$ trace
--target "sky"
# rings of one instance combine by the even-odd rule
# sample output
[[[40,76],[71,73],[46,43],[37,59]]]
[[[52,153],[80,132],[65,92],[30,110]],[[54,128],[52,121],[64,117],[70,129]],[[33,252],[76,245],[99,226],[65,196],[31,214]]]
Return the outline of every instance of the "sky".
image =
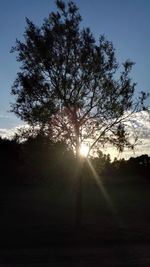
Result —
[[[82,24],[83,27],[89,27],[97,40],[101,34],[105,34],[108,40],[112,41],[116,50],[116,55],[120,64],[128,58],[136,63],[131,74],[133,81],[137,83],[136,90],[136,97],[139,91],[143,90],[150,93],[150,56],[149,52],[150,46],[150,0],[74,0],[78,7],[81,15],[83,19]],[[25,17],[27,17],[33,21],[36,25],[41,25],[44,18],[47,17],[50,12],[56,10],[54,0],[0,0],[0,18],[1,32],[0,55],[0,134],[4,136],[11,133],[15,128],[23,124],[14,114],[9,112],[10,108],[10,103],[15,101],[13,97],[10,93],[12,85],[19,70],[19,65],[16,59],[16,55],[10,53],[11,48],[15,43],[16,38],[23,41],[23,35],[26,24],[25,21]],[[150,107],[150,97],[146,104]],[[150,130],[149,124],[147,122],[147,131]],[[150,140],[147,137],[147,147]],[[141,144],[139,151],[143,148]],[[146,150],[150,155],[150,150]]]

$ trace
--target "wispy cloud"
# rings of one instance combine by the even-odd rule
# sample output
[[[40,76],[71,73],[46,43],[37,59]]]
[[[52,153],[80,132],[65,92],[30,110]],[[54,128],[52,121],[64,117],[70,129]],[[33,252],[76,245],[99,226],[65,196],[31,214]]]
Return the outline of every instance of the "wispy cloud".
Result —
[[[2,114],[1,112],[0,117],[0,119],[5,119],[12,118],[12,116],[10,115]]]
[[[125,149],[124,152],[120,153],[114,148],[112,146],[108,146],[104,151],[104,153],[108,153],[110,154],[112,158],[116,157],[128,159],[129,157],[133,157],[138,156],[142,154],[149,154],[150,156],[150,113],[145,111],[141,111],[134,114],[131,119],[130,122],[127,122],[126,125],[128,131],[131,132],[131,137],[133,132],[138,138],[138,140],[134,150],[132,151],[128,149]]]
[[[7,132],[8,129],[11,129],[9,130],[13,129],[18,126],[22,123],[16,116],[8,112],[1,112],[1,109],[0,111],[0,129],[4,129]]]

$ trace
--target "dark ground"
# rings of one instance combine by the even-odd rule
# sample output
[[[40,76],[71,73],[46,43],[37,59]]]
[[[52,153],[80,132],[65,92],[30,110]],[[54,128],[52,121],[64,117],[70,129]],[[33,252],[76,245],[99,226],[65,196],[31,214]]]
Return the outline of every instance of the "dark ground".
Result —
[[[133,184],[122,183],[118,184],[110,184],[105,187],[105,197],[96,185],[92,182],[85,182],[84,187],[82,217],[82,227],[77,232],[74,226],[75,218],[75,187],[73,183],[67,186],[60,184],[56,186],[42,185],[35,185],[7,187],[1,187],[0,192],[0,266],[85,266],[150,266],[150,214],[149,210],[150,198],[150,185],[141,183]]]

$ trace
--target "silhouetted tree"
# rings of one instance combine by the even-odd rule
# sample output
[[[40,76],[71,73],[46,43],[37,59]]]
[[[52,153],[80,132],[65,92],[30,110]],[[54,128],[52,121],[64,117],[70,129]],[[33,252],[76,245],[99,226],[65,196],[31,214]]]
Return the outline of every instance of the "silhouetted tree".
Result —
[[[20,143],[21,150],[20,155],[20,159],[19,174],[22,179],[23,183],[34,183],[40,181],[47,180],[51,183],[55,180],[59,179],[59,183],[63,184],[62,183],[65,178],[65,176],[70,177],[74,169],[73,165],[74,163],[74,156],[72,152],[68,148],[65,143],[61,142],[55,142],[50,139],[49,136],[42,135],[38,133],[37,135],[31,135]],[[28,130],[26,134],[30,134]],[[24,135],[26,133],[23,133],[23,137]]]
[[[145,154],[146,155],[142,155],[134,158],[132,157],[127,161],[126,166],[128,170],[131,174],[135,174],[141,176],[143,178],[148,178],[150,177],[149,172],[150,174],[150,158],[149,156]]]
[[[108,153],[107,155],[102,153],[103,152],[99,150],[98,152],[97,150],[97,157],[92,158],[91,160],[92,164],[99,175],[103,175],[104,173],[109,172],[111,165],[110,155]]]
[[[140,155],[142,156],[135,157],[131,157],[127,160],[123,159],[116,159],[116,157],[112,163],[111,162],[112,170],[112,176],[117,178],[118,181],[118,178],[125,178],[126,181],[131,182],[129,181],[133,182],[138,181],[137,178],[140,178],[140,182],[142,177],[142,179],[144,178],[149,179],[150,167],[150,157],[147,155]]]
[[[2,184],[9,185],[14,184],[21,183],[20,179],[19,178],[18,171],[20,160],[20,147],[18,143],[16,141],[12,140],[4,139],[0,137],[0,175],[1,179],[0,183]]]
[[[94,147],[108,143],[114,144],[121,152],[125,146],[132,148],[133,144],[130,143],[128,134],[124,124],[131,116],[135,112],[139,110],[143,107],[143,102],[146,97],[146,93],[142,93],[137,102],[134,102],[135,83],[132,82],[129,76],[133,63],[128,60],[123,64],[123,68],[120,74],[118,72],[119,66],[116,59],[113,44],[107,40],[104,36],[100,36],[99,41],[95,39],[89,28],[80,29],[81,17],[75,4],[71,1],[66,3],[60,0],[56,0],[56,4],[59,11],[53,12],[44,21],[41,27],[36,26],[33,22],[28,19],[26,20],[27,24],[24,35],[24,42],[16,40],[16,46],[12,48],[12,52],[18,52],[17,60],[21,63],[21,68],[14,83],[12,90],[12,94],[16,97],[16,103],[12,105],[12,111],[16,113],[21,119],[29,123],[32,127],[39,126],[42,131],[48,130],[52,136],[57,140],[65,140],[78,154],[81,142],[90,144],[90,149],[94,149]]]

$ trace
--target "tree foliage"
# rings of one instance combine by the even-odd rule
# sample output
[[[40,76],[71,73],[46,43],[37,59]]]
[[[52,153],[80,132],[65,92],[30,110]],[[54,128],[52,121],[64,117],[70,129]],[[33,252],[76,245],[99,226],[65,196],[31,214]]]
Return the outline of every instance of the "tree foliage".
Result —
[[[115,50],[112,43],[102,35],[97,42],[94,37],[89,28],[81,28],[80,24],[82,19],[79,13],[77,6],[71,1],[66,3],[59,0],[56,1],[58,11],[50,13],[49,17],[45,18],[41,27],[36,26],[32,21],[26,19],[27,24],[25,29],[23,42],[17,40],[15,47],[12,48],[12,52],[17,52],[17,59],[22,65],[12,88],[12,94],[16,96],[16,102],[12,106],[12,111],[16,113],[21,119],[27,122],[33,127],[37,125],[44,131],[48,131],[55,140],[64,140],[78,153],[81,142],[90,144],[90,149],[94,149],[95,145],[110,143],[122,150],[124,146],[132,147],[127,130],[124,125],[124,121],[129,119],[132,113],[141,109],[146,96],[143,92],[141,96],[136,102],[134,99],[135,83],[133,83],[130,77],[130,73],[133,63],[128,60],[122,65],[122,70],[119,70],[119,65],[115,56]]]

